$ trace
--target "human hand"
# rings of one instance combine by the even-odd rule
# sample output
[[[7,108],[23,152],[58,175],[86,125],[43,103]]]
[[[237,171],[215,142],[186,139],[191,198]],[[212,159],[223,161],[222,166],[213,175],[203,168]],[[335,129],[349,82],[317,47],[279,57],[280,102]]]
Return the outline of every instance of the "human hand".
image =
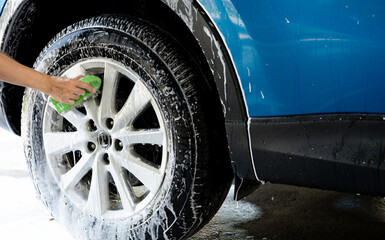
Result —
[[[49,76],[49,83],[48,94],[54,99],[59,102],[65,103],[70,105],[74,104],[76,100],[81,96],[79,95],[84,95],[86,90],[92,93],[95,93],[95,89],[89,84],[85,82],[79,81],[79,79],[84,77],[84,75],[80,75],[75,78],[70,78],[55,76]]]

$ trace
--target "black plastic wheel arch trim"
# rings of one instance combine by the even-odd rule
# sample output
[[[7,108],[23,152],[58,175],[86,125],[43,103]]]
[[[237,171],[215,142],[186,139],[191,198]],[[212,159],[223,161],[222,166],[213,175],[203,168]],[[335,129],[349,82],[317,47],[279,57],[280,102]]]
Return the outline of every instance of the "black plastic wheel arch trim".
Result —
[[[230,156],[235,174],[237,173],[239,165],[233,163],[241,162],[241,167],[248,169],[248,176],[253,179],[257,179],[256,172],[254,171],[253,160],[250,149],[248,121],[249,117],[244,96],[241,89],[238,76],[229,52],[227,47],[219,32],[215,24],[198,1],[183,1],[179,0],[175,1],[165,0],[161,0],[167,5],[188,25],[190,30],[200,45],[206,58],[208,64],[213,73],[214,81],[221,101],[223,106],[223,111],[225,119],[225,123]],[[191,17],[185,9],[191,9],[193,13]],[[218,46],[212,42],[214,38],[219,43]],[[210,36],[203,30],[207,28],[210,32]],[[186,8],[186,4],[192,4]],[[223,55],[223,62],[220,60]]]

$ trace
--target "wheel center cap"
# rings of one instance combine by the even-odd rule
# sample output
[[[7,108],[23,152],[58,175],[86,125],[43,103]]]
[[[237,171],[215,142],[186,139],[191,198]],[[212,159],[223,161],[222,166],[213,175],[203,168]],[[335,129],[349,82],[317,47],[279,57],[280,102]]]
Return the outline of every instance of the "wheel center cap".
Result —
[[[100,133],[98,136],[98,141],[99,145],[103,148],[109,148],[111,145],[112,140],[110,135],[105,133]]]

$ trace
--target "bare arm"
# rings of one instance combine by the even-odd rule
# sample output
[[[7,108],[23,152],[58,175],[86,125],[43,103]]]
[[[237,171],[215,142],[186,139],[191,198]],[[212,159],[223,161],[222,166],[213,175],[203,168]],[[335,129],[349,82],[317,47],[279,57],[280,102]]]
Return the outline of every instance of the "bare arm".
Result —
[[[96,91],[89,85],[90,84],[77,80],[83,76],[71,79],[57,76],[51,76],[37,71],[21,64],[10,58],[4,54],[0,52],[0,80],[17,85],[36,89],[51,96],[54,100],[72,105],[79,97],[85,93],[85,89],[93,93]]]

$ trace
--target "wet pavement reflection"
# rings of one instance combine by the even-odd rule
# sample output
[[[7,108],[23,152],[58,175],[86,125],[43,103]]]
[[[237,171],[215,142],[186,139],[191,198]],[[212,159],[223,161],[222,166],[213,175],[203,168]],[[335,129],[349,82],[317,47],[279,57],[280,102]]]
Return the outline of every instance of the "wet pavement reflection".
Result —
[[[221,209],[208,225],[190,239],[194,240],[213,239],[230,240],[265,240],[282,239],[286,240],[295,239],[329,240],[340,239],[385,239],[385,200],[382,198],[343,193],[275,184],[264,184],[256,191],[238,203],[232,200],[233,194],[232,189]]]

